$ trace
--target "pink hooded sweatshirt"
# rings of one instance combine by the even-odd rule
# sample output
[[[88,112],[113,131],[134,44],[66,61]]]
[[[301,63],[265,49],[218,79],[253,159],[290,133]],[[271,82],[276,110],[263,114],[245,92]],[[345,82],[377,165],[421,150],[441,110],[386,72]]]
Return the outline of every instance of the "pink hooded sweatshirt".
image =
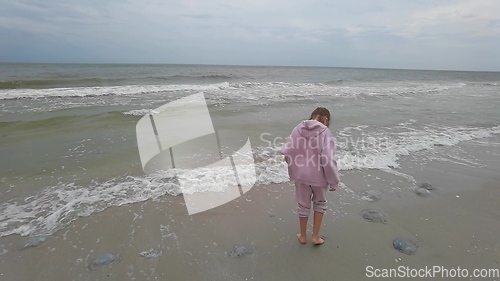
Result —
[[[339,175],[335,158],[335,140],[331,132],[325,125],[318,121],[314,120],[305,120],[295,127],[289,138],[281,150],[288,165],[288,169],[290,180],[313,186],[338,186],[339,180]]]

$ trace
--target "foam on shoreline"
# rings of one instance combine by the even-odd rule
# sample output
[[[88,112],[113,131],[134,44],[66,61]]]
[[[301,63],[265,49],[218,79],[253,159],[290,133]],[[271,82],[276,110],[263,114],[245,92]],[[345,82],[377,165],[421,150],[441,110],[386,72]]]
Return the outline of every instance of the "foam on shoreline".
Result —
[[[174,177],[183,170],[168,170],[142,176],[127,176],[111,179],[104,182],[94,182],[88,186],[80,186],[73,183],[63,183],[45,188],[41,191],[27,197],[15,199],[0,204],[0,237],[13,234],[26,235],[50,235],[81,217],[85,217],[102,211],[110,207],[151,200],[167,195],[176,196],[181,194],[181,189]],[[341,171],[374,169],[384,171],[410,179],[410,183],[416,181],[403,171],[398,171],[400,157],[410,155],[423,150],[434,150],[439,151],[440,147],[451,147],[465,141],[487,138],[500,133],[500,126],[489,128],[468,128],[464,127],[450,128],[425,128],[425,130],[413,130],[391,134],[378,132],[365,136],[361,144],[346,148],[339,138],[338,164]],[[259,147],[254,149],[255,166],[240,167],[241,176],[245,177],[245,171],[249,173],[256,172],[256,185],[264,185],[276,183],[284,183],[289,181],[286,164],[283,160],[278,147]],[[190,188],[182,190],[184,193],[191,194],[209,191],[213,192],[222,191],[235,184],[230,177],[222,183],[212,180],[220,175],[233,173],[232,169],[224,167],[201,168],[194,179],[189,182]],[[370,143],[370,139],[375,140],[389,137],[384,149]],[[353,129],[348,127],[339,134],[340,137],[347,136]],[[423,156],[421,161],[427,160]]]

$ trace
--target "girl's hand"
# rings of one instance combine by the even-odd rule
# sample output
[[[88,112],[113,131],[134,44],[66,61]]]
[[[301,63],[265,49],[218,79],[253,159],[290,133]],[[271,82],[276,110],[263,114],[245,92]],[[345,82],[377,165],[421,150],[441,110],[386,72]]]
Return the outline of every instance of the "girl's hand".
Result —
[[[336,191],[337,187],[337,185],[330,185],[329,187],[329,191]]]

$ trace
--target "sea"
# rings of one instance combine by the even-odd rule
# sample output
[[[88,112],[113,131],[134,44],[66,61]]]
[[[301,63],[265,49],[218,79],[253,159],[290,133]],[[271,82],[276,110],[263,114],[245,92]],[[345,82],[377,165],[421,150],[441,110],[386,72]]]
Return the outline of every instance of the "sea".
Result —
[[[432,161],[452,162],[472,166],[480,165],[481,160],[474,156],[464,157],[457,146],[466,141],[491,148],[491,154],[499,156],[500,128],[500,72],[489,72],[312,67],[187,65],[152,64],[39,64],[0,63],[0,237],[11,235],[31,236],[50,235],[79,219],[113,207],[181,194],[173,166],[151,174],[144,171],[138,146],[137,124],[141,118],[158,114],[157,108],[174,101],[197,94],[203,94],[215,130],[233,130],[247,137],[251,146],[255,165],[248,168],[255,173],[256,186],[289,182],[286,166],[279,151],[284,141],[298,123],[306,119],[317,106],[327,107],[331,113],[330,128],[337,140],[337,163],[341,172],[375,170],[411,177],[400,169],[401,160],[410,156],[418,156],[421,163]],[[213,187],[205,178],[221,172],[207,167],[189,191],[193,193],[206,191]],[[201,150],[190,154],[185,152],[178,158],[202,159]],[[182,133],[178,126],[173,133]]]

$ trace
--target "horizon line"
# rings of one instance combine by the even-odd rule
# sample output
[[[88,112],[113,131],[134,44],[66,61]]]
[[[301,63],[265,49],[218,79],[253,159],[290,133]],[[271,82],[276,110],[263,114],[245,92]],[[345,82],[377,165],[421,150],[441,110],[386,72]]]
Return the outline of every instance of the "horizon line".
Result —
[[[358,66],[335,66],[313,65],[287,65],[243,64],[222,64],[200,63],[171,63],[157,62],[159,63],[151,62],[18,62],[0,61],[0,64],[42,64],[65,65],[161,65],[184,66],[218,66],[241,67],[269,67],[284,68],[288,67],[293,68],[335,68],[358,69],[388,70],[398,70],[421,71],[438,71],[461,72],[500,72],[500,70],[477,70],[455,69],[437,69],[415,68],[400,68],[380,67]]]

